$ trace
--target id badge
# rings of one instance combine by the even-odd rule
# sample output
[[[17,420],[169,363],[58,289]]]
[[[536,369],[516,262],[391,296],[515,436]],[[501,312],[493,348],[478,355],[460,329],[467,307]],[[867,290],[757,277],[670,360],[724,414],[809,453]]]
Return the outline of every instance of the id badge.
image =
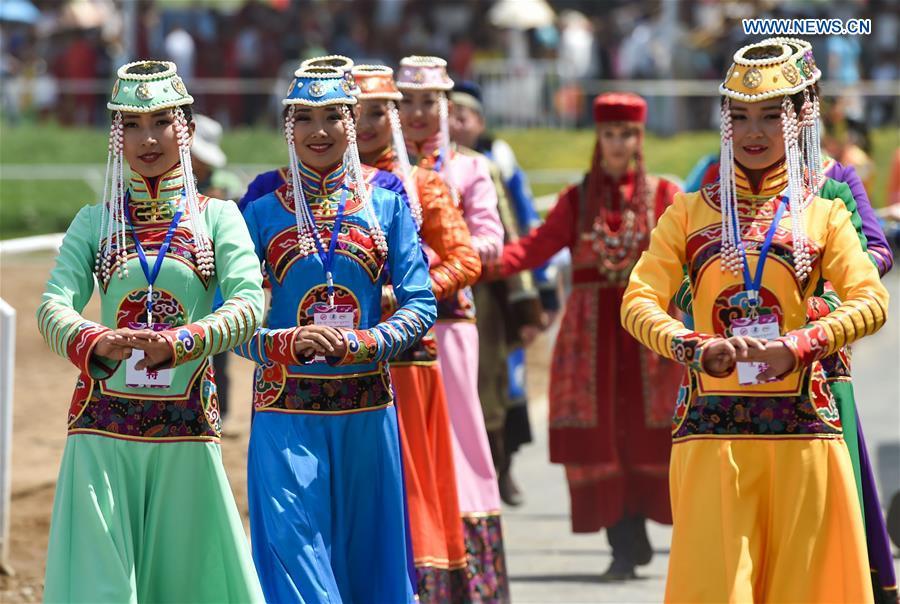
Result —
[[[143,351],[135,349],[129,358],[125,360],[126,369],[125,382],[128,387],[168,388],[172,384],[174,368],[159,369],[148,369],[138,370],[135,365],[146,356]],[[170,327],[166,324],[155,323],[150,327],[155,331],[162,331]],[[147,325],[143,323],[129,323],[128,327],[132,329],[146,329]]]
[[[314,307],[314,324],[327,326],[335,328],[354,329],[354,310],[352,305],[335,305],[319,304]],[[324,362],[325,358],[322,356],[316,356],[314,362]]]
[[[780,335],[777,317],[773,314],[759,316],[755,319],[747,318],[738,318],[733,320],[731,325],[733,336],[747,336],[763,340],[776,340]],[[757,379],[757,375],[764,370],[764,364],[756,362],[737,362],[738,381],[740,385],[753,385],[761,383]]]

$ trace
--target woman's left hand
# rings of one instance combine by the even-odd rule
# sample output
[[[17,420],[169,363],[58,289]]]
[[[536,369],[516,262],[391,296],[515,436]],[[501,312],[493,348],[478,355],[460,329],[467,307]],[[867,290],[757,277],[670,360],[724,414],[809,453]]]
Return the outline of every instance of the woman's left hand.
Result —
[[[128,336],[134,349],[142,350],[144,353],[144,358],[135,365],[136,370],[154,369],[164,366],[172,359],[172,348],[169,340],[158,332],[148,329],[140,330],[129,330]]]
[[[784,343],[777,340],[766,341],[764,350],[752,348],[747,351],[747,360],[751,362],[766,363],[766,369],[757,375],[757,380],[762,383],[776,380],[795,370],[797,364],[793,351]]]

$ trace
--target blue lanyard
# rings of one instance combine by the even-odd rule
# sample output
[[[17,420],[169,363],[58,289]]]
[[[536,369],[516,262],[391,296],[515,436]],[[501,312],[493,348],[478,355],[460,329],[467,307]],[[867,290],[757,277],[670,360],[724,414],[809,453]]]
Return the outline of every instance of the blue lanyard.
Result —
[[[749,265],[745,248],[740,236],[740,229],[736,220],[734,223],[737,231],[736,236],[737,240],[741,242],[740,248],[743,264],[743,274],[745,290],[748,293],[751,306],[755,308],[758,304],[758,298],[762,280],[765,265],[775,233],[785,210],[784,197],[779,197],[775,214],[759,253],[759,257],[755,275],[751,280]]]
[[[333,263],[339,234],[344,215],[348,193],[347,187],[343,187],[337,213],[334,222],[328,252],[325,251],[318,233],[318,230],[312,210],[308,213],[314,230],[314,240],[317,250],[318,255],[324,268],[326,280],[328,300],[329,304],[333,306],[334,296]]]
[[[153,287],[159,275],[163,261],[169,249],[174,234],[178,227],[183,211],[181,203],[169,226],[165,237],[161,245],[151,270],[146,255],[135,230],[129,211],[130,199],[130,193],[126,193],[125,204],[125,213],[131,232],[142,271],[148,283],[146,306],[148,327],[153,325],[153,301]]]

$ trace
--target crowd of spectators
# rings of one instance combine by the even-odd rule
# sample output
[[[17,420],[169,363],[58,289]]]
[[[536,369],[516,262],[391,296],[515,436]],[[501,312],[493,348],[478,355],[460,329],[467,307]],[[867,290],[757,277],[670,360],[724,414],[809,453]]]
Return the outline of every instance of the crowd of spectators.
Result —
[[[719,79],[734,49],[747,41],[739,22],[744,17],[854,17],[874,19],[872,35],[812,39],[825,75],[850,87],[862,79],[898,79],[896,53],[900,30],[900,2],[877,0],[838,3],[762,0],[723,2],[704,0],[547,0],[557,18],[523,32],[493,24],[487,16],[494,0],[30,0],[40,10],[40,18],[30,23],[0,22],[2,45],[3,110],[8,119],[39,119],[51,113],[65,124],[104,123],[103,101],[116,64],[132,56],[174,59],[195,95],[200,109],[227,124],[274,123],[277,110],[275,100],[287,74],[304,58],[326,52],[347,55],[359,61],[393,63],[406,54],[434,54],[446,57],[454,77],[480,78],[479,65],[490,59],[557,66],[556,94],[574,85],[574,95],[596,92],[582,83],[600,80]],[[847,110],[876,125],[892,118],[893,103],[873,98]],[[566,97],[556,96],[550,110],[581,112],[582,103],[561,103]],[[701,122],[687,125],[702,127],[707,116],[693,117]]]

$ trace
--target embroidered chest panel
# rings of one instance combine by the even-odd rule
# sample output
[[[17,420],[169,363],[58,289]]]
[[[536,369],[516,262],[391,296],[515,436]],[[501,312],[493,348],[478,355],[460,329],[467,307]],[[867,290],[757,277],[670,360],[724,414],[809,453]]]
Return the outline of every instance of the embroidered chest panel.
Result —
[[[379,252],[372,236],[372,231],[361,215],[364,207],[354,196],[349,196],[345,216],[340,226],[335,253],[339,256],[352,260],[367,274],[372,283],[378,281],[387,259]],[[280,230],[270,238],[265,254],[266,263],[273,279],[282,285],[291,267],[297,262],[311,256],[316,257],[316,252],[301,254],[296,225],[292,219],[290,224]],[[325,215],[319,203],[312,202],[311,206],[315,215],[319,236],[324,246],[328,245],[333,233],[334,217]],[[283,209],[293,217],[293,201],[288,199],[289,190],[287,186],[283,186],[275,193]]]
[[[749,298],[744,290],[743,276],[721,271],[722,231],[718,216],[718,185],[703,189],[702,199],[715,213],[710,213],[707,222],[687,235],[685,252],[687,271],[694,297],[694,312],[699,328],[723,335],[730,334],[731,320],[748,316],[750,308]],[[789,225],[781,222],[774,233],[765,268],[759,313],[776,315],[783,330],[786,316],[792,317],[791,328],[802,310],[799,303],[809,285],[808,281],[800,281],[793,266],[793,236]],[[775,214],[776,200],[770,199],[738,203],[742,239],[751,274],[755,273],[760,253]],[[810,251],[815,275],[821,261],[821,250],[814,245]]]
[[[172,262],[177,262],[194,274],[205,288],[209,287],[213,275],[204,276],[200,271],[196,255],[197,247],[196,240],[192,232],[185,226],[178,226],[172,238],[171,243],[164,262],[168,264]],[[159,250],[166,235],[167,225],[152,224],[144,226],[136,226],[135,230],[145,252],[152,262]],[[129,272],[134,271],[139,275],[141,270],[137,253],[132,236],[129,232],[126,237],[124,246],[126,251]],[[98,282],[102,291],[106,294],[110,281],[119,277],[113,276],[104,280],[97,274]],[[119,248],[114,235],[111,247],[111,255],[115,256]],[[104,249],[105,237],[100,244],[100,248]]]
[[[163,323],[171,327],[178,327],[188,323],[188,312],[181,303],[171,292],[158,288],[153,290],[152,304],[155,323]],[[116,312],[116,325],[123,327],[128,327],[130,323],[140,323],[146,321],[146,312],[147,292],[146,288],[134,289],[122,298]]]

